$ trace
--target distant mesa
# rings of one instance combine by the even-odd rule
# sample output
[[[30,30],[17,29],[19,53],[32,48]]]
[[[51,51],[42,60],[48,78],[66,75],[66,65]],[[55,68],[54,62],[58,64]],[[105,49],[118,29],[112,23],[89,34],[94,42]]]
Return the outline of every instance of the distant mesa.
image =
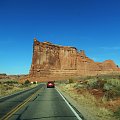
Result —
[[[84,50],[80,50],[80,52],[74,47],[63,46],[55,45],[51,43],[46,41],[44,42],[39,42],[35,37],[33,47],[33,53],[32,62],[29,74],[29,75],[32,79],[33,77],[39,80],[42,79],[42,80],[51,79],[60,79],[68,77],[81,76],[92,76],[101,74],[120,73],[120,70],[116,64],[111,60],[107,60],[103,62],[93,62],[95,61],[87,57]]]

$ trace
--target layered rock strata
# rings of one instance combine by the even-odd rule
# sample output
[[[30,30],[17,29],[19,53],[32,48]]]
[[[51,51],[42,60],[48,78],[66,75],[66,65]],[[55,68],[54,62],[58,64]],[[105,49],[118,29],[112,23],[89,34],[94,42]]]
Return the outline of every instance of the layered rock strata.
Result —
[[[84,50],[80,50],[80,52],[74,47],[63,46],[55,45],[49,42],[40,42],[36,40],[38,39],[34,39],[33,50],[33,54],[31,67],[30,72],[30,77],[34,77],[41,78],[39,77],[50,78],[57,78],[64,77],[69,76],[67,77],[74,76],[87,76],[91,75],[104,74],[120,72],[120,70],[116,64],[111,60],[107,60],[101,63],[97,62],[95,62],[91,59],[86,56]]]

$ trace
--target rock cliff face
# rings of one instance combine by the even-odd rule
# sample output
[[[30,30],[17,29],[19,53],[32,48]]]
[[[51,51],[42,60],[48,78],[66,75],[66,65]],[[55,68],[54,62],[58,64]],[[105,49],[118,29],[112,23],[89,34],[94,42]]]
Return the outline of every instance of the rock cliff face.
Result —
[[[85,76],[90,75],[105,74],[110,73],[119,72],[120,70],[115,64],[112,60],[107,60],[102,63],[95,62],[91,59],[86,56],[84,51],[82,49],[79,53],[78,50],[76,48],[72,47],[60,46],[52,44],[48,42],[40,42],[35,39],[34,38],[33,50],[33,54],[32,63],[30,71],[30,77],[34,77],[41,78],[39,77],[50,78],[56,78],[69,76]]]

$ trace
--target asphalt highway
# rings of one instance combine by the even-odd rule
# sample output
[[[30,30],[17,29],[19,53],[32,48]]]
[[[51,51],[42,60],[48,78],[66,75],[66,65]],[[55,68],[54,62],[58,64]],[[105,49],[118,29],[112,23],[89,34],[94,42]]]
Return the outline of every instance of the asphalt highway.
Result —
[[[46,85],[41,85],[38,90],[31,93],[30,93],[29,97],[26,93],[27,98],[23,100],[22,98],[23,94],[22,93],[19,97],[17,96],[14,98],[10,98],[12,99],[5,102],[1,102],[0,105],[0,111],[1,119],[8,120],[82,120],[80,116],[79,115],[67,101],[56,88],[46,88]],[[8,106],[4,104],[7,102],[9,104]],[[16,105],[13,105],[17,103],[18,106],[15,108]],[[7,110],[6,111],[6,106],[9,109]],[[18,104],[19,102],[20,104],[19,106]]]
[[[42,87],[45,85],[41,84],[36,87],[29,90],[26,90],[22,92],[9,96],[5,97],[0,99],[0,120],[1,120],[2,117],[14,108],[25,100],[34,93],[38,90],[42,88]]]

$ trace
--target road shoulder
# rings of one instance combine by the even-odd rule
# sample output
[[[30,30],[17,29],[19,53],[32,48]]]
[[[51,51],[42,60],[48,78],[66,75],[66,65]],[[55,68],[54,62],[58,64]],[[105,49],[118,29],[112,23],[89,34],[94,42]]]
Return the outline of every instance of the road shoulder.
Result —
[[[86,120],[97,120],[97,118],[96,117],[91,115],[92,114],[89,114],[88,110],[87,112],[84,106],[80,106],[77,101],[72,98],[72,96],[71,96],[66,92],[62,90],[60,86],[56,86],[56,90],[57,88],[61,93],[67,100],[76,110],[80,112],[80,115],[81,113],[84,118],[83,120],[85,119]]]

